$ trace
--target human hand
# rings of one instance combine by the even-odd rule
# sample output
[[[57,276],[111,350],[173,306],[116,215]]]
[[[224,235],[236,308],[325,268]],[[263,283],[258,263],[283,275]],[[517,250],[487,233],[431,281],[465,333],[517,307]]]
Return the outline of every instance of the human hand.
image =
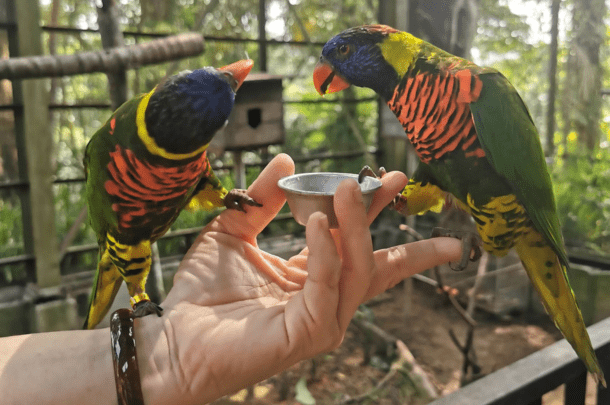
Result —
[[[277,180],[294,173],[294,164],[287,155],[279,155],[266,168],[248,190],[248,194],[264,207],[248,207],[248,213],[226,210],[205,227],[183,260],[174,278],[174,285],[163,304],[164,316],[139,318],[136,322],[138,353],[145,404],[202,404],[269,377],[304,359],[335,348],[340,344],[353,315],[360,304],[409,276],[438,264],[460,259],[461,242],[451,238],[436,238],[373,252],[369,224],[406,184],[406,176],[393,171],[382,178],[383,186],[379,189],[367,214],[358,185],[352,180],[343,181],[337,190],[334,205],[340,229],[329,231],[327,217],[319,212],[311,216],[306,227],[307,248],[287,261],[260,250],[255,238],[275,216],[285,202],[284,194],[277,186]]]

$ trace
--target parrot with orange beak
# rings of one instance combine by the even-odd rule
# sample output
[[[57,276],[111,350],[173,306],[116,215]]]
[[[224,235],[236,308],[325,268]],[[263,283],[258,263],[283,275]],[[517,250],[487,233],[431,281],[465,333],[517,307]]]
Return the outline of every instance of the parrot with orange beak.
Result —
[[[221,68],[206,67],[192,71],[184,71],[163,81],[148,93],[139,95],[124,103],[93,136],[87,146],[84,159],[87,198],[90,224],[96,233],[99,246],[98,264],[84,328],[92,329],[102,320],[110,307],[122,282],[126,282],[135,318],[152,314],[162,315],[162,308],[151,301],[144,289],[151,265],[151,244],[167,232],[183,208],[204,209],[211,210],[220,206],[243,211],[246,205],[261,206],[242,190],[227,191],[213,172],[206,154],[206,150],[215,133],[224,126],[232,110],[236,93],[253,66],[253,60],[242,60]]]

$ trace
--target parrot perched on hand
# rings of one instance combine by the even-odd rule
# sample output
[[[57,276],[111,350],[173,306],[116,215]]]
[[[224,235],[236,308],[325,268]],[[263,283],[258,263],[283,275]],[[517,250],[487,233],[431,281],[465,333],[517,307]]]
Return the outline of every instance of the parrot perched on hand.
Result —
[[[485,250],[498,256],[504,256],[510,248],[515,248],[548,313],[598,382],[605,386],[605,381],[566,274],[569,264],[563,241],[550,179],[537,131],[527,108],[515,89],[501,73],[450,54],[408,33],[383,25],[371,25],[347,29],[329,40],[323,47],[322,54],[313,74],[314,84],[320,94],[337,92],[351,85],[370,88],[381,96],[401,123],[420,160],[418,167],[406,187],[394,202],[393,207],[406,215],[420,214],[430,210],[438,212],[446,205],[454,204],[472,215]]]
[[[99,248],[98,264],[84,328],[92,329],[100,322],[110,307],[123,280],[127,285],[134,316],[139,317],[154,313],[161,314],[162,308],[151,301],[145,291],[145,285],[151,264],[151,244],[164,234],[176,219],[183,207],[210,209],[224,206],[244,211],[244,205],[261,206],[241,190],[227,191],[215,175],[206,156],[206,150],[215,133],[224,126],[233,107],[235,94],[253,66],[253,60],[243,60],[218,69],[210,67],[180,73],[160,83],[151,91],[125,102],[93,136],[87,145],[84,160],[89,218],[98,240]]]

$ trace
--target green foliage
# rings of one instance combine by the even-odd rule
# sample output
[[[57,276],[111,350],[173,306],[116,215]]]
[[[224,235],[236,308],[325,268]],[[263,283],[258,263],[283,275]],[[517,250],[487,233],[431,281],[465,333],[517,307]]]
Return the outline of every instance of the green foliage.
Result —
[[[75,184],[60,184],[55,186],[55,204],[56,210],[55,212],[56,226],[58,237],[58,243],[62,242],[63,238],[68,232],[86,206],[85,191],[84,183],[77,183]],[[73,240],[72,244],[77,245],[97,243],[96,237],[91,227],[89,225],[87,221],[78,224],[76,236]]]
[[[297,383],[295,387],[295,400],[301,404],[306,405],[316,405],[316,400],[311,394],[307,387],[307,382],[305,377],[301,377]]]
[[[567,147],[573,151],[564,158],[557,159],[551,173],[554,181],[559,214],[562,221],[564,235],[568,244],[586,248],[600,252],[610,252],[610,149],[607,145],[593,156],[577,151],[577,143],[574,135]],[[562,153],[563,148],[559,148]]]
[[[11,193],[0,199],[0,258],[24,254],[23,237],[23,229],[21,205],[17,197]]]

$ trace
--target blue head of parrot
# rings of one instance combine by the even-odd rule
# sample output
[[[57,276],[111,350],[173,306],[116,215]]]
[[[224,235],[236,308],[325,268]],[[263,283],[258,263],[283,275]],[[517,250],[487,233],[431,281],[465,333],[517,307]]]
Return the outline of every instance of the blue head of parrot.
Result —
[[[252,60],[243,60],[218,69],[207,67],[191,71],[185,71],[171,77],[157,87],[150,99],[145,114],[146,128],[151,136],[159,146],[171,153],[189,153],[210,142],[216,132],[225,125],[234,105],[235,93],[251,69],[253,64]]]
[[[314,70],[314,85],[321,95],[342,90],[350,85],[371,88],[386,99],[390,96],[399,79],[395,69],[386,61],[379,46],[387,37],[389,33],[395,30],[385,26],[375,25],[351,28],[344,31],[332,38],[324,45],[320,59]]]

